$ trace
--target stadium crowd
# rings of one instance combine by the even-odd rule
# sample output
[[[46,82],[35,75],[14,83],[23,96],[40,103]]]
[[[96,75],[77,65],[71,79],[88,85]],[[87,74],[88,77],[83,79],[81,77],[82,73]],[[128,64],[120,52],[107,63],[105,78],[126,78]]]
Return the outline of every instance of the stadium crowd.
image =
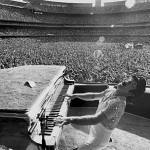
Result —
[[[150,45],[144,45],[142,49],[127,48],[121,43],[112,43],[102,42],[98,40],[95,42],[79,42],[59,41],[55,42],[49,41],[44,38],[39,39],[23,38],[14,39],[12,38],[10,39],[1,39],[0,42],[1,46],[0,57],[0,65],[1,69],[19,66],[26,65],[62,65],[66,66],[67,70],[73,70],[69,77],[77,82],[101,82],[116,83],[126,76],[135,73],[135,74],[144,76],[148,79],[150,76]],[[92,53],[96,50],[100,50],[103,54],[103,58],[95,58]]]
[[[0,35],[48,35],[52,34],[57,35],[86,35],[84,34],[88,35],[92,34],[93,35],[113,35],[125,35],[134,36],[146,35],[146,36],[150,35],[150,27],[148,26],[141,29],[141,27],[137,27],[131,28],[133,27],[123,28],[117,27],[113,26],[115,27],[99,28],[94,28],[81,27],[63,28],[43,28],[45,27],[37,28],[33,27],[27,28],[19,28],[21,27],[16,28],[6,27],[2,27],[0,30]]]
[[[0,30],[0,35],[46,35],[50,34],[61,35],[60,37],[47,37],[25,38],[0,38],[0,45],[1,48],[0,53],[0,65],[1,69],[19,66],[24,65],[28,65],[32,64],[37,65],[65,65],[67,68],[67,70],[72,70],[72,74],[69,77],[77,82],[104,82],[115,83],[120,81],[126,75],[130,74],[135,73],[139,75],[144,75],[148,79],[150,76],[150,67],[149,69],[150,61],[150,56],[149,43],[145,43],[149,40],[149,36],[145,37],[132,37],[132,35],[146,34],[149,35],[149,27],[125,28],[115,28],[114,24],[122,24],[126,23],[128,24],[132,23],[149,22],[149,12],[145,11],[136,12],[132,13],[123,13],[119,15],[115,14],[95,15],[82,15],[60,14],[36,14],[27,9],[23,9],[7,6],[0,5],[0,19],[8,20],[12,20],[32,22],[41,22],[60,25],[114,25],[109,28],[103,28],[101,29],[97,28],[93,29],[85,28],[73,28],[67,29],[63,28],[54,30],[52,29],[42,29],[30,28],[26,29],[20,28],[14,28],[2,27]],[[145,44],[142,49],[130,48],[125,48],[125,42],[133,42],[135,41],[139,41]],[[88,34],[113,34],[119,36],[106,36],[103,44],[100,40],[98,36],[88,36]],[[102,59],[97,59],[93,57],[93,52],[98,49],[104,54]],[[74,34],[78,35],[79,34],[84,36],[61,36],[66,34],[74,35]],[[125,35],[131,34],[131,37],[124,36],[120,37],[120,34]]]

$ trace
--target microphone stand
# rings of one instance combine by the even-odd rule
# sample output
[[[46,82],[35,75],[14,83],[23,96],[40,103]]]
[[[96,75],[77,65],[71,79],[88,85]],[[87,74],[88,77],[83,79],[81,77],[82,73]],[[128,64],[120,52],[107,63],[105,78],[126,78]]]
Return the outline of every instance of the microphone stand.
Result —
[[[46,150],[46,142],[44,137],[45,125],[45,117],[42,116],[40,119],[41,130],[42,138],[42,147],[41,145],[42,149],[42,150]]]

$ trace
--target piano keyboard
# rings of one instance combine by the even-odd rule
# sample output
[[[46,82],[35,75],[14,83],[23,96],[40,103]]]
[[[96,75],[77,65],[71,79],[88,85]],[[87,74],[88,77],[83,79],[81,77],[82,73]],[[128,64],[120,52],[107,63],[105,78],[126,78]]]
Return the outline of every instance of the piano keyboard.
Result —
[[[63,95],[66,94],[69,85],[64,85],[64,86],[55,103],[49,115],[47,116],[46,117],[45,129],[44,133],[45,135],[49,135],[49,137],[52,133],[53,129],[55,125],[54,123],[54,119],[59,116],[66,116],[67,110],[68,109],[63,108],[62,103],[63,105],[64,98],[63,100]],[[41,133],[40,134],[41,136]]]
[[[45,123],[43,131],[41,131],[41,128],[40,121],[37,125],[36,129],[39,129],[36,131],[35,129],[34,137],[32,139],[37,143],[41,145],[42,143],[42,136],[44,133],[44,138],[46,142],[46,147],[47,145],[48,150],[54,150],[56,146],[59,141],[59,140],[61,133],[62,127],[60,127],[54,124],[54,119],[59,116],[67,116],[68,108],[68,106],[67,97],[64,98],[63,95],[67,93],[72,93],[74,86],[72,85],[64,85],[55,103],[52,108],[48,108],[47,106],[46,115],[48,111],[49,113],[49,114],[45,116],[44,125]],[[51,107],[50,105],[49,103],[49,107]],[[52,110],[49,110],[50,109]]]

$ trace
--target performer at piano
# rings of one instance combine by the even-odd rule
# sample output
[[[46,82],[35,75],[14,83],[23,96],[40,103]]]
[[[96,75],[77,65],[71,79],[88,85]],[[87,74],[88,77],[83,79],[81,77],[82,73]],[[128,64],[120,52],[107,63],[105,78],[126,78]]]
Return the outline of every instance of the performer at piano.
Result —
[[[111,134],[117,125],[119,121],[123,115],[125,111],[126,103],[129,97],[130,98],[142,96],[142,95],[145,91],[146,85],[146,81],[143,77],[131,76],[130,78],[120,83],[115,87],[117,88],[109,89],[109,88],[99,93],[78,93],[66,95],[64,95],[70,98],[70,100],[77,98],[79,98],[86,101],[99,100],[99,104],[96,113],[93,115],[75,116],[63,117],[59,117],[55,119],[55,122],[60,125],[74,124],[79,125],[90,125],[89,134],[87,141],[74,150],[99,150],[107,146],[109,142]]]

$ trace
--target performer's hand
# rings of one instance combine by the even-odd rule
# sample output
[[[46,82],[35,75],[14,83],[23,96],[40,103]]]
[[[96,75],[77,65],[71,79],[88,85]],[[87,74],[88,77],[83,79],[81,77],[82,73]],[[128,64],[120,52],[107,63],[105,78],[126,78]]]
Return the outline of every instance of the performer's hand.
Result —
[[[54,119],[55,124],[61,127],[64,125],[66,125],[70,123],[69,120],[69,118],[65,117],[58,117]]]
[[[62,96],[64,97],[64,99],[67,104],[67,106],[69,106],[71,101],[71,97],[70,96],[72,95],[67,94]]]
[[[74,99],[76,96],[73,94],[65,94],[64,97],[68,97],[70,99]]]

